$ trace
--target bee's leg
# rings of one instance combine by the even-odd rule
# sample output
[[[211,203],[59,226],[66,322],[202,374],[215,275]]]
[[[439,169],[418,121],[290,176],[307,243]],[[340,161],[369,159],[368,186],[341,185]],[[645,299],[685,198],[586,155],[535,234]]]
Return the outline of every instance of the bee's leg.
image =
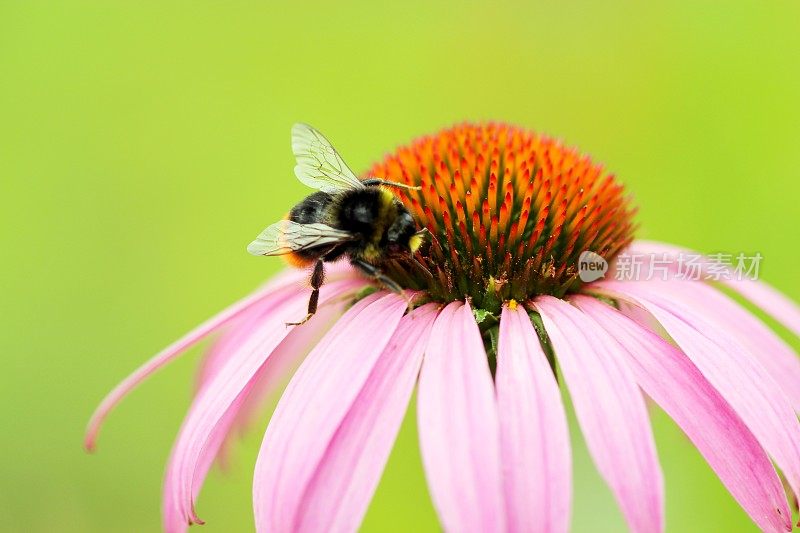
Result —
[[[395,281],[386,275],[377,267],[365,261],[358,259],[351,259],[351,264],[356,268],[366,275],[371,277],[388,289],[398,294],[405,299],[410,309],[412,308],[412,301],[403,290],[403,288]]]
[[[319,290],[323,283],[325,277],[323,260],[319,259],[315,264],[310,280],[312,291],[309,301],[307,314],[300,322],[287,322],[286,326],[299,325],[303,324],[306,322],[316,313],[319,299]]]
[[[396,293],[402,293],[402,287],[396,282],[387,276],[379,269],[375,266],[365,261],[358,259],[352,259],[351,264],[366,275],[376,280],[390,290]]]

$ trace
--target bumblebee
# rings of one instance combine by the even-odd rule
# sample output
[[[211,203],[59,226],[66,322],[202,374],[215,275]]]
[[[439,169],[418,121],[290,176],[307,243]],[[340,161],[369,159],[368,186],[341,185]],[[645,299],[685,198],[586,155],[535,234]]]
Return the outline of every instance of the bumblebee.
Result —
[[[417,230],[413,217],[388,187],[415,189],[420,188],[374,178],[359,180],[328,140],[318,131],[306,124],[295,124],[292,129],[292,149],[296,159],[295,175],[303,184],[318,190],[292,208],[285,219],[266,228],[248,247],[248,253],[261,256],[285,255],[290,264],[300,267],[313,267],[310,277],[311,292],[307,314],[301,321],[286,324],[297,325],[307,322],[316,312],[320,289],[325,279],[324,264],[346,257],[356,269],[394,292],[402,293],[401,286],[382,272],[381,265],[387,260],[404,256],[412,258],[423,242],[427,230]]]

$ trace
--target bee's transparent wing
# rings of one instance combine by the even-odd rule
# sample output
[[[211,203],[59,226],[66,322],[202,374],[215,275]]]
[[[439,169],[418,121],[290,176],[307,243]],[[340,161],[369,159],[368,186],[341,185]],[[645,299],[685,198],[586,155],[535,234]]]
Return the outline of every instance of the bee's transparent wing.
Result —
[[[345,190],[365,187],[362,183],[350,169],[328,140],[318,131],[306,124],[299,123],[292,126],[292,148],[297,164],[294,170],[297,177],[305,185],[329,194]]]
[[[254,255],[262,255],[266,256],[281,255],[326,245],[331,245],[354,240],[354,236],[349,232],[336,229],[322,223],[301,224],[287,220],[282,220],[266,228],[247,248],[248,252]]]

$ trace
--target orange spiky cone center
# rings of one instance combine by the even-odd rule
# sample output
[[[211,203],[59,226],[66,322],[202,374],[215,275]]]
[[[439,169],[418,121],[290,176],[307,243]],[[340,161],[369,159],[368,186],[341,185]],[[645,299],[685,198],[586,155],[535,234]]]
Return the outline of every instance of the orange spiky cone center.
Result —
[[[415,257],[425,268],[412,264],[391,263],[387,273],[405,286],[425,290],[433,300],[448,301],[471,298],[477,307],[496,310],[506,300],[524,301],[540,294],[559,296],[579,290],[578,258],[583,251],[590,250],[610,261],[631,242],[634,230],[634,210],[622,187],[613,176],[588,158],[552,139],[521,128],[499,123],[465,123],[416,140],[400,148],[372,167],[368,175],[411,185],[421,186],[421,190],[393,190],[421,226],[427,227],[431,234],[430,242]]]

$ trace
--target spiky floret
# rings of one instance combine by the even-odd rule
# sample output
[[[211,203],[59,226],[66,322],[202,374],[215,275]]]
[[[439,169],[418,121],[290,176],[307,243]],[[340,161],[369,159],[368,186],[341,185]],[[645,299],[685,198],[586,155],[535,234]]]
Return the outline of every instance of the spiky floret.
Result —
[[[609,261],[633,239],[635,210],[620,183],[587,157],[551,138],[515,126],[491,123],[465,123],[416,140],[387,156],[368,171],[370,176],[421,186],[421,190],[396,190],[397,194],[421,225],[427,227],[432,236],[430,245],[423,247],[419,260],[429,272],[411,265],[390,264],[387,273],[405,286],[425,290],[432,299],[444,301],[471,298],[477,307],[497,311],[504,300],[524,301],[542,293],[560,297],[581,287],[577,267],[579,254],[586,249],[595,252]]]

